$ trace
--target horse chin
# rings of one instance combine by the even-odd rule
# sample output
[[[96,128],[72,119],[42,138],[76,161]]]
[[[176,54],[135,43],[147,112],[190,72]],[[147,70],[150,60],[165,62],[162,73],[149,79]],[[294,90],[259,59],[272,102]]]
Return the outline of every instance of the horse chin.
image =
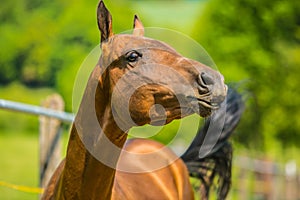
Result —
[[[210,98],[204,98],[206,99],[197,98],[197,103],[196,103],[198,107],[197,108],[198,114],[202,117],[209,117],[212,113],[212,111],[219,109],[219,108],[221,105],[225,98],[225,97],[212,98],[212,97]]]
[[[168,123],[171,123],[167,121],[163,119],[164,120],[152,120],[149,124],[153,126],[162,126]]]
[[[199,107],[199,113],[198,114],[202,117],[209,117],[211,115],[212,111],[212,109],[204,106],[200,104]]]

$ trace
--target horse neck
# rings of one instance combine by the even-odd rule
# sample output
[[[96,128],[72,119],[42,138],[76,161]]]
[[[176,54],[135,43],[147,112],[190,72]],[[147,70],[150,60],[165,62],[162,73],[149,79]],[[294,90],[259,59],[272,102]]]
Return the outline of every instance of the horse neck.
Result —
[[[126,140],[127,134],[120,130],[113,119],[110,104],[110,97],[106,95],[109,93],[105,91],[104,92],[98,80],[100,75],[98,67],[96,67],[90,78],[77,115],[72,127],[67,151],[65,167],[58,184],[54,196],[59,197],[69,197],[66,199],[110,199],[115,175],[115,169],[120,153],[120,151]],[[101,162],[98,158],[108,160],[109,167]],[[108,144],[112,144],[115,150],[109,149],[112,147]]]

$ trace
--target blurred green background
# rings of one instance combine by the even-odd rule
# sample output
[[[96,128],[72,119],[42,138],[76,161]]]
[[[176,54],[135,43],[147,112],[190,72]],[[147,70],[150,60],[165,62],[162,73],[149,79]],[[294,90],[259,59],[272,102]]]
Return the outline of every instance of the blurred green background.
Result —
[[[300,83],[300,1],[286,0],[230,0],[226,1],[216,0],[189,1],[185,0],[144,1],[132,0],[105,1],[113,16],[115,34],[132,28],[133,15],[138,14],[145,27],[160,27],[172,29],[190,36],[204,47],[214,60],[220,71],[225,77],[227,83],[233,82],[237,83],[239,90],[244,94],[246,101],[246,110],[241,122],[232,139],[237,154],[244,154],[256,157],[266,157],[272,161],[284,163],[293,159],[299,166],[300,140],[300,95],[298,87]],[[38,105],[47,95],[57,92],[62,95],[66,103],[66,111],[72,111],[72,90],[77,71],[84,59],[93,48],[99,44],[99,34],[96,23],[96,7],[98,0],[87,1],[79,0],[73,2],[62,0],[3,0],[0,7],[0,98]],[[0,165],[0,180],[22,185],[33,186],[38,186],[38,117],[0,110],[0,144],[1,158]],[[37,199],[37,195],[24,193],[0,186],[0,199]]]

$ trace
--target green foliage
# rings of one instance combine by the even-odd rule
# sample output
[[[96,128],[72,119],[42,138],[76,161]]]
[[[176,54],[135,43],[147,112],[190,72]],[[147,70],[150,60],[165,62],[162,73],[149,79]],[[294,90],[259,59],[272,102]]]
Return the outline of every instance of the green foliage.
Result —
[[[40,8],[41,5],[35,5],[34,1],[18,1],[15,0],[11,1],[7,1],[3,2],[0,11],[1,15],[0,20],[2,30],[0,33],[0,42],[5,48],[0,48],[0,65],[4,69],[0,76],[0,83],[7,83],[16,79],[22,80],[24,83],[31,84],[44,84],[51,81],[50,79],[55,70],[48,68],[49,62],[48,56],[50,49],[47,45],[49,39],[51,39],[51,34],[54,29],[54,23],[51,23],[51,13],[45,11]],[[55,5],[47,5],[51,7]]]
[[[295,145],[299,146],[300,132],[299,120],[300,108],[297,104],[299,103],[300,95],[297,89],[300,82],[298,76],[300,72],[299,64],[300,46],[300,1],[265,0],[261,1],[247,0],[231,0],[227,1],[217,0],[210,1],[198,23],[195,33],[195,37],[208,51],[225,77],[227,81],[247,81],[248,98],[247,109],[238,132],[235,136],[236,140],[248,146],[263,149],[270,150],[277,147],[284,147],[288,145]]]
[[[85,57],[99,42],[100,35],[98,31],[96,19],[96,6],[99,1],[86,1],[80,0],[73,3],[66,1],[11,0],[7,0],[1,3],[0,12],[0,22],[1,26],[0,37],[0,42],[2,47],[0,50],[0,65],[1,69],[0,78],[0,84],[8,84],[15,80],[32,87],[49,86],[55,86],[58,90],[65,97],[68,110],[71,110],[71,101],[73,85],[77,71]],[[133,15],[129,9],[124,9],[124,7],[130,7],[130,4],[123,1],[114,1],[114,3],[106,2],[112,12],[117,13],[124,17],[119,17],[114,30],[118,32],[130,29]],[[127,24],[122,22],[126,20]]]

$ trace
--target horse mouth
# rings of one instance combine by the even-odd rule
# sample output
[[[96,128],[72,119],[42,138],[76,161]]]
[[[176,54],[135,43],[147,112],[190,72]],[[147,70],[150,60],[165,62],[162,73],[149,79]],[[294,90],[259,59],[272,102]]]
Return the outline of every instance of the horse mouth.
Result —
[[[199,106],[203,106],[204,107],[212,110],[216,110],[219,109],[221,102],[220,103],[212,102],[207,101],[202,99],[197,98]]]
[[[219,109],[222,102],[223,102],[224,98],[219,97],[211,100],[210,95],[206,94],[204,98],[202,95],[197,96],[191,96],[187,97],[190,101],[193,106],[192,106],[195,113],[197,113],[202,117],[208,117],[211,113],[214,109],[215,110]]]

